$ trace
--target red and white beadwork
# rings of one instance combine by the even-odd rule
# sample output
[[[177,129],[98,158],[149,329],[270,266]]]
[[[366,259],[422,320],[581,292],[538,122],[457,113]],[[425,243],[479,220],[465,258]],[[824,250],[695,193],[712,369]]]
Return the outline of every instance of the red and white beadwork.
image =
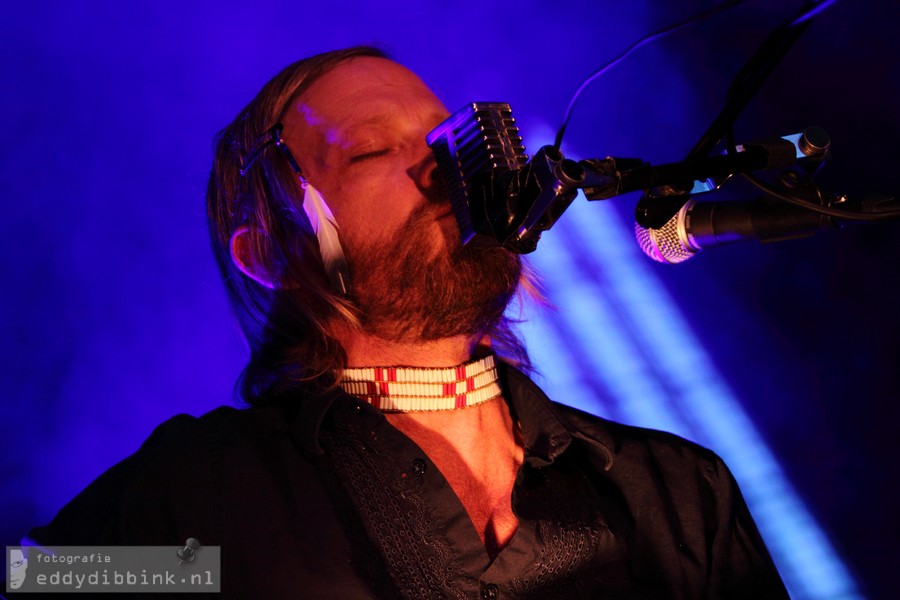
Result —
[[[370,367],[345,369],[340,386],[346,392],[356,396],[384,412],[440,411],[474,406],[497,398],[501,393],[494,356],[489,356],[452,368]]]

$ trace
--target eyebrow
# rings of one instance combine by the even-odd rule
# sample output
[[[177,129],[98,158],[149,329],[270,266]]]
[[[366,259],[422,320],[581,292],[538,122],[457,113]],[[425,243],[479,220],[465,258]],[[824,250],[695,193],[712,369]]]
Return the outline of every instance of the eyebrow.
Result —
[[[325,138],[326,150],[320,154],[323,167],[333,165],[335,156],[345,156],[352,148],[352,144],[340,144],[336,142],[342,138],[349,137],[359,130],[375,126],[384,126],[399,121],[400,117],[393,113],[387,111],[377,113],[362,121],[354,122],[345,125],[339,123],[325,131]],[[434,112],[429,115],[429,120],[433,120],[436,126],[448,117],[450,112]],[[425,140],[425,133],[421,138]]]
[[[378,115],[361,122],[355,122],[345,127],[339,124],[329,128],[324,131],[324,137],[325,149],[322,155],[324,166],[331,164],[334,156],[346,154],[351,144],[344,143],[355,131],[369,127],[383,125],[387,124],[393,117],[386,115]]]

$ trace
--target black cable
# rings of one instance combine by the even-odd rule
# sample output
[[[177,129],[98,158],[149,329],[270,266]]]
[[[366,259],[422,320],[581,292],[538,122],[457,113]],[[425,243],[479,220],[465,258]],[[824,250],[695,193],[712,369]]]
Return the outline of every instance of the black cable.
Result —
[[[834,4],[838,0],[810,0],[795,16],[778,26],[771,32],[738,73],[729,88],[724,107],[688,154],[686,161],[707,156],[733,125],[751,99],[810,24],[813,17]]]
[[[710,143],[714,146],[720,137],[715,136],[716,125],[728,127],[724,136],[726,143],[726,151],[732,155],[736,152],[733,122],[771,72],[808,26],[812,18],[834,4],[838,0],[811,0],[795,17],[774,30],[738,74],[729,89],[726,107],[691,151],[689,158],[708,154],[712,147],[706,148]],[[814,212],[842,220],[876,222],[900,218],[900,209],[878,213],[863,213],[832,208],[777,189],[751,173],[743,173],[744,177],[758,189],[778,199]],[[817,197],[822,201],[821,190],[816,186]]]
[[[760,190],[769,195],[786,202],[826,216],[844,220],[867,222],[874,222],[885,221],[900,218],[900,210],[895,210],[878,213],[863,213],[832,208],[825,205],[820,188],[813,182],[818,200],[818,204],[800,196],[780,190],[751,173],[742,173],[743,177]],[[732,127],[725,135],[726,148],[729,154],[736,154],[734,131]]]
[[[554,149],[559,150],[575,104],[585,88],[597,78],[626,58],[633,52],[644,45],[688,25],[725,10],[730,9],[742,4],[745,0],[732,0],[696,14],[682,21],[659,30],[644,37],[633,44],[620,55],[603,66],[592,74],[579,86],[569,103],[564,114],[562,123],[559,128],[554,141]]]
[[[838,209],[814,203],[800,197],[782,192],[751,173],[744,173],[743,176],[753,185],[767,194],[786,202],[803,208],[813,212],[821,214],[841,220],[865,222],[878,222],[892,220],[900,218],[900,210],[893,210],[876,213],[863,213]],[[817,188],[817,193],[821,195]]]

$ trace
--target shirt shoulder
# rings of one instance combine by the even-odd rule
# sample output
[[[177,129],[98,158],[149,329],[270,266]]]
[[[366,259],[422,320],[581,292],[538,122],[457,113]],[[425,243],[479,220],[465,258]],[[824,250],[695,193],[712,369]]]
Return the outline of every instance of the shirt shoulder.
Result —
[[[548,435],[554,435],[560,442],[570,437],[594,454],[604,463],[603,471],[619,470],[626,468],[639,471],[656,464],[667,469],[683,467],[705,469],[711,473],[724,469],[724,464],[716,454],[700,445],[671,433],[617,423],[561,403],[550,400],[535,382],[523,373],[506,365],[504,372],[511,396],[520,416],[535,424]]]
[[[596,444],[608,449],[612,457],[602,478],[609,483],[632,521],[636,540],[648,540],[642,552],[649,556],[658,555],[660,565],[678,574],[685,564],[702,565],[709,578],[705,584],[709,597],[746,598],[787,598],[787,593],[748,509],[735,479],[721,458],[711,450],[671,433],[616,423],[564,405],[553,403],[554,408],[570,429],[574,438],[589,446]],[[668,561],[672,556],[681,557],[689,562]]]
[[[609,453],[606,470],[608,476],[640,494],[660,495],[660,501],[668,501],[679,507],[707,507],[720,502],[732,503],[738,488],[733,476],[724,461],[712,450],[672,433],[618,423],[557,403],[552,404],[576,440],[587,446],[598,446]]]
[[[654,457],[674,463],[684,462],[715,466],[722,463],[722,459],[713,451],[701,445],[669,432],[618,423],[560,403],[551,402],[561,419],[576,437],[585,438],[604,445],[612,452],[615,461],[644,461]]]
[[[134,453],[108,469],[61,509],[48,525],[32,529],[26,537],[25,542],[40,545],[144,545],[169,544],[181,537],[216,537],[221,528],[218,496],[230,484],[222,479],[222,465],[236,457],[243,457],[243,464],[267,453],[267,449],[286,437],[288,427],[282,412],[274,408],[247,408],[221,407],[199,417],[183,414],[177,415],[158,425]],[[240,470],[242,462],[237,460],[236,469]]]

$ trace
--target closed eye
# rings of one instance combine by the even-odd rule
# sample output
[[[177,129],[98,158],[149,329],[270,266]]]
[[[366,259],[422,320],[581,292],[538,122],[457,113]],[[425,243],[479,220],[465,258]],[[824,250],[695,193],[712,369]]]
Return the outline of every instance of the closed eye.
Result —
[[[386,155],[391,151],[390,147],[377,150],[360,154],[350,157],[349,162],[351,164],[359,162],[370,159],[377,158]]]

